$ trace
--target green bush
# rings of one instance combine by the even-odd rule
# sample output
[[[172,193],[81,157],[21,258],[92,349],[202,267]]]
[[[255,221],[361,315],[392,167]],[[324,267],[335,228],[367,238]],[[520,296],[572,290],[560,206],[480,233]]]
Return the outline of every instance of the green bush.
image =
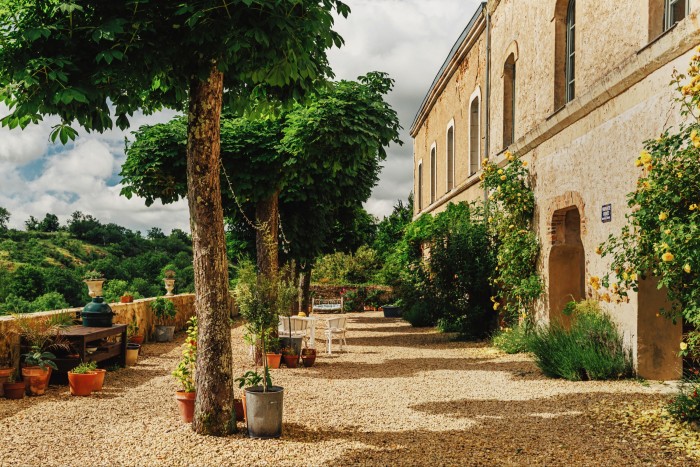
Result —
[[[680,389],[678,393],[667,406],[668,413],[679,421],[700,421],[700,396],[698,391],[700,390],[700,381],[687,381]]]
[[[517,325],[510,328],[501,329],[492,336],[491,342],[493,346],[508,354],[524,353],[529,351],[528,333],[527,334],[525,325]]]
[[[577,305],[572,316],[571,328],[567,330],[562,325],[555,323],[535,330],[528,340],[530,349],[534,354],[537,365],[548,376],[565,378],[572,381],[614,379],[631,376],[633,370],[631,353],[624,349],[622,338],[611,318],[601,310],[596,301],[584,301]]]
[[[413,327],[430,327],[435,326],[436,322],[437,322],[434,311],[429,303],[422,301],[413,304],[403,309],[402,318],[410,323]]]

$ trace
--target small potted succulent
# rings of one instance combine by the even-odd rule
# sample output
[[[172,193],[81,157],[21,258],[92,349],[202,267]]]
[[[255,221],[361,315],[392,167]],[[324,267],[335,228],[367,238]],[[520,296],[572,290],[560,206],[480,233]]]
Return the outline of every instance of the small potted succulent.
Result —
[[[103,285],[105,280],[102,274],[95,270],[90,270],[84,274],[83,278],[88,287],[89,291],[89,296],[93,298],[97,297],[101,297],[103,293]]]
[[[166,266],[166,268],[163,273],[165,287],[166,289],[166,296],[174,296],[173,292],[174,288],[176,273],[174,269],[170,266]]]
[[[196,396],[195,387],[197,344],[197,320],[196,316],[188,320],[187,336],[183,345],[182,357],[176,368],[172,374],[178,381],[181,385],[181,390],[178,390],[175,397],[177,401],[180,415],[184,423],[191,423],[193,418],[195,400]]]
[[[54,361],[56,357],[53,353],[43,350],[37,346],[32,346],[29,352],[23,355],[25,365],[22,369],[22,375],[25,382],[26,390],[28,395],[38,396],[44,394],[48,386],[52,370],[58,369]]]
[[[159,297],[152,302],[151,303],[151,308],[156,318],[155,335],[155,340],[158,342],[169,342],[173,340],[175,327],[172,323],[175,317],[177,312],[173,302],[168,299],[161,297]]]
[[[12,371],[9,375],[7,381],[3,383],[3,389],[4,395],[6,399],[21,399],[24,397],[26,388],[25,387],[25,383],[22,381],[16,381],[16,372]]]
[[[83,362],[68,372],[68,381],[71,395],[76,396],[90,396],[95,387],[98,376],[94,370],[96,369],[96,363],[92,362]]]

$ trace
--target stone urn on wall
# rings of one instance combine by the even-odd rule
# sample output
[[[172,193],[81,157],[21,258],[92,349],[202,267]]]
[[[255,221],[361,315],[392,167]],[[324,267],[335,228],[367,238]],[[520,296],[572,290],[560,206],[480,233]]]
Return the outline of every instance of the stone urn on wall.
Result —
[[[171,270],[166,270],[164,273],[164,280],[166,292],[166,296],[173,296],[173,293],[175,281],[175,271]]]
[[[100,272],[93,270],[86,273],[84,277],[84,282],[87,284],[89,292],[89,296],[93,298],[96,297],[101,297],[103,293],[103,283],[105,282],[104,278]]]

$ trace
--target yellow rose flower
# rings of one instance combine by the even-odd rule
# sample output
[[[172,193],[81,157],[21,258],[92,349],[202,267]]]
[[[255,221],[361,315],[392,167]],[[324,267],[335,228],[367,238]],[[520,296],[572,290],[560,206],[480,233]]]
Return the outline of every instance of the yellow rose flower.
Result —
[[[667,252],[662,255],[662,260],[665,262],[669,262],[674,260],[674,256],[672,253],[668,252]]]
[[[683,173],[682,172],[678,172],[677,175],[678,178],[682,178],[683,177]]]
[[[497,172],[499,175],[504,173],[503,169],[499,169]]]
[[[659,220],[662,221],[666,220],[668,218],[668,214],[665,212],[661,212],[658,217]]]
[[[691,204],[689,208],[692,211],[697,209],[698,208],[697,204]]]
[[[686,263],[683,267],[683,270],[687,273],[691,273],[691,268],[690,264]]]
[[[641,167],[643,165],[640,159],[636,159],[634,165],[637,167]]]
[[[602,295],[601,298],[603,301],[610,303],[611,299],[608,293],[606,293]]]
[[[647,164],[651,162],[652,160],[652,158],[649,152],[645,150],[643,151],[642,151],[640,155],[640,159],[643,164]]]
[[[501,303],[496,302],[495,304],[494,302],[493,309],[496,310],[499,308],[500,304]]]
[[[700,136],[696,130],[693,130],[690,135],[692,144],[697,148],[700,148]]]
[[[527,167],[528,163],[527,161],[523,161],[522,164],[524,167]]]
[[[485,165],[489,163],[489,159],[488,158],[484,158],[482,162],[484,166]]]
[[[499,178],[503,181],[504,181],[508,178],[504,175],[503,175]]]
[[[682,350],[686,350],[688,347],[687,343],[683,342],[681,342],[680,345],[680,349]]]
[[[667,235],[670,235],[671,234],[671,230],[669,229],[667,229],[663,232]]]
[[[648,171],[652,171],[653,167],[654,166],[650,163],[649,163],[645,165],[645,169]]]
[[[602,253],[602,251],[599,245],[597,248],[596,246],[595,253],[599,255],[603,254]]]
[[[632,273],[630,276],[630,278],[632,281],[636,281],[638,276],[637,275],[636,273]]]

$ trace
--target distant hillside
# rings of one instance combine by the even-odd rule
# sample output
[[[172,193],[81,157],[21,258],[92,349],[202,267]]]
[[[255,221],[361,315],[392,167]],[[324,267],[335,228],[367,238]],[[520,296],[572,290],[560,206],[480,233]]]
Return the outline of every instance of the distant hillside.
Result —
[[[0,229],[0,313],[36,311],[71,306],[82,306],[90,300],[86,287],[82,280],[87,271],[96,270],[105,276],[105,297],[109,300],[117,300],[127,290],[138,296],[156,296],[164,294],[163,271],[170,268],[176,271],[176,293],[193,291],[192,249],[190,236],[179,229],[166,236],[159,228],[152,228],[146,236],[114,224],[103,224],[91,216],[76,212],[66,226],[54,225],[51,232],[39,231],[41,223],[27,222],[28,231]]]

